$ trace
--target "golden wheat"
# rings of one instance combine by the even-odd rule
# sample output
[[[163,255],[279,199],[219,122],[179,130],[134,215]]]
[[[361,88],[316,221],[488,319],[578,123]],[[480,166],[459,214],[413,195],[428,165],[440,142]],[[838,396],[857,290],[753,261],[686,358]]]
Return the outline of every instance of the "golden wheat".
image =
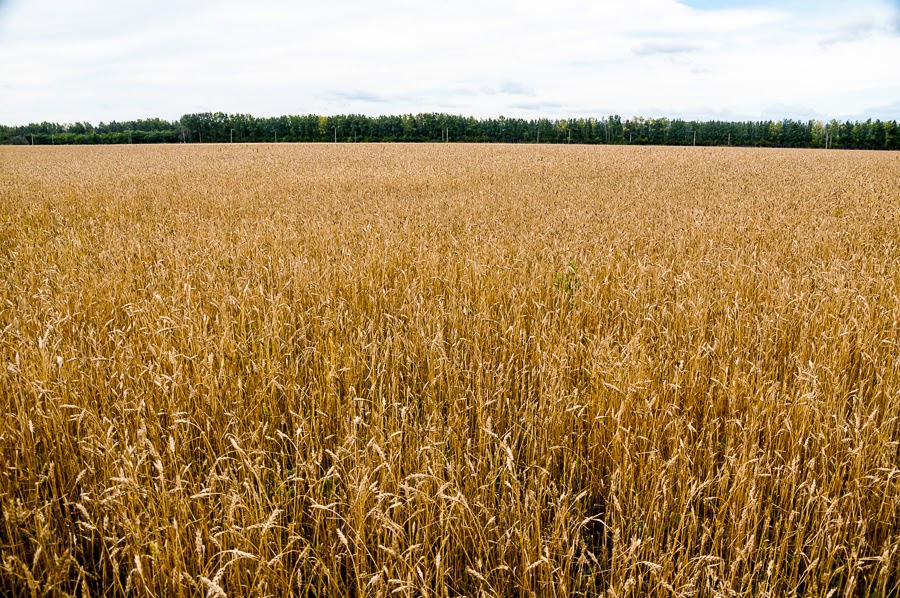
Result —
[[[441,145],[292,145],[0,149],[0,592],[15,595],[593,596],[898,595],[900,582],[900,155],[888,153],[669,148]]]

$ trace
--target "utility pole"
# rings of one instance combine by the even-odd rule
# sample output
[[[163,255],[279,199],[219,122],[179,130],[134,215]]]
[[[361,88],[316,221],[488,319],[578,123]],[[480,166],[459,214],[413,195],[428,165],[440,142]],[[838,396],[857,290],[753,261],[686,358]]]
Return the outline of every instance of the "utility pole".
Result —
[[[233,127],[230,131],[230,143],[233,143]]]
[[[132,144],[132,133],[130,129],[128,133],[129,135],[129,144]]]
[[[694,131],[693,136],[693,145],[696,146],[696,131]]]
[[[335,126],[334,129],[334,143],[337,143],[337,130]]]
[[[34,136],[32,132],[31,134],[31,144],[33,147],[34,143]]]

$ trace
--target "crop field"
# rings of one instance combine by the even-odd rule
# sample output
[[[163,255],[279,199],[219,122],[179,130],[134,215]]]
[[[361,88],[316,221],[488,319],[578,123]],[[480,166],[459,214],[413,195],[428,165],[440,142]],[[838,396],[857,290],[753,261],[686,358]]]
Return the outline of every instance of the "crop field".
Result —
[[[900,587],[900,154],[886,152],[570,146],[282,144],[0,148],[0,595],[271,596],[898,596]]]

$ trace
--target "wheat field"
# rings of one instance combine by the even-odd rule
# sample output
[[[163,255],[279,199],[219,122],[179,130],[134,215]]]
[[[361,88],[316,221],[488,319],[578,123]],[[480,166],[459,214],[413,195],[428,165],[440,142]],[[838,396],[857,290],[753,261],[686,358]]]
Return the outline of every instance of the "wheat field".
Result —
[[[798,150],[556,146],[283,144],[0,149],[0,595],[101,596],[897,596],[900,581],[900,154]]]

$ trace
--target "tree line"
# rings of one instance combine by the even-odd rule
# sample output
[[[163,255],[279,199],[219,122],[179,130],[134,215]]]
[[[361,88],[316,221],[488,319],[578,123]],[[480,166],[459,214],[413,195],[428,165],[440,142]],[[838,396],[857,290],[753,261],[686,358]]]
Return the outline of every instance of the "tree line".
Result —
[[[72,144],[301,142],[474,142],[675,145],[866,149],[900,150],[900,132],[897,121],[868,120],[864,121],[779,120],[728,122],[636,117],[624,120],[617,115],[602,118],[532,119],[498,117],[482,119],[439,113],[410,114],[393,116],[340,115],[334,116],[300,115],[260,118],[247,114],[216,113],[186,114],[176,121],[149,119],[93,124],[85,122],[62,124],[45,122],[19,126],[0,126],[0,144],[66,145]]]

